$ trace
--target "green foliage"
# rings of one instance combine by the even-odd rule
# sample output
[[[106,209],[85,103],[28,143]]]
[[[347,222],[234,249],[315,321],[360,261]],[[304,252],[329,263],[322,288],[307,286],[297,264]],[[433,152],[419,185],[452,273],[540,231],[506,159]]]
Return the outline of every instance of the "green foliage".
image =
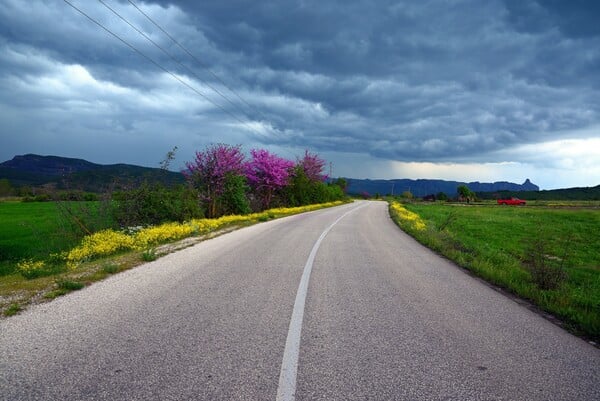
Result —
[[[327,184],[321,181],[310,180],[301,166],[295,166],[290,177],[290,181],[288,186],[284,188],[282,196],[286,205],[293,206],[302,206],[317,203],[321,203],[344,199],[345,195],[342,188],[336,184]]]
[[[63,280],[65,281],[61,281],[57,282],[58,288],[63,289],[70,291],[74,291],[82,289],[85,287],[85,284],[80,282],[67,280]]]
[[[73,238],[74,241],[78,241],[86,235],[102,230],[115,227],[115,221],[112,215],[112,204],[109,198],[105,198],[100,202],[82,201],[78,202],[72,201],[63,201],[55,202],[59,215],[59,223],[56,228],[66,237]]]
[[[199,206],[197,192],[189,187],[182,185],[171,188],[167,188],[160,184],[145,183],[137,188],[129,191],[118,192],[114,194],[113,216],[120,227],[127,227],[145,225],[154,225],[169,221],[176,221],[180,222],[194,218],[204,217]]]
[[[467,185],[462,185],[457,188],[457,193],[462,200],[466,200],[468,202],[475,199],[475,193],[469,189]]]
[[[436,198],[437,200],[446,201],[449,199],[446,193],[442,192],[438,192],[436,195]]]
[[[534,283],[542,290],[553,290],[558,288],[564,283],[567,278],[567,273],[565,269],[565,265],[568,261],[568,248],[569,242],[565,241],[565,249],[561,256],[552,256],[549,244],[549,239],[542,234],[535,237],[525,239],[525,245],[523,262],[530,272]]]
[[[15,315],[22,310],[22,308],[20,304],[16,303],[12,303],[4,312],[4,315],[8,317],[8,316],[12,316]]]
[[[24,202],[48,202],[52,200],[51,196],[50,195],[46,193],[42,193],[34,196],[26,196],[21,200]]]
[[[39,260],[26,259],[22,261],[17,264],[17,268],[20,274],[27,279],[33,279],[37,278],[51,275],[56,274],[64,270],[63,266],[57,265],[48,264],[43,261]]]
[[[94,202],[100,200],[100,196],[95,193],[79,191],[72,190],[70,191],[60,191],[53,195],[52,199],[58,201],[79,201]]]
[[[153,248],[152,248],[145,250],[142,254],[142,260],[148,262],[156,260],[158,257],[156,250]]]
[[[219,197],[218,203],[221,208],[221,215],[239,214],[243,215],[251,212],[250,205],[246,194],[249,189],[246,177],[242,175],[234,174],[226,174],[224,185],[223,192]]]
[[[442,231],[450,227],[453,222],[457,219],[457,214],[455,211],[451,211],[453,212],[448,213],[446,217],[438,224],[438,231]]]
[[[84,288],[85,284],[80,282],[68,280],[62,280],[57,282],[57,288],[45,294],[44,297],[48,299],[53,299],[66,294],[70,292],[79,290]]]
[[[290,206],[298,206],[310,204],[313,197],[312,183],[307,176],[301,166],[295,166],[291,175],[289,185],[284,190],[284,196]]]
[[[0,196],[10,196],[14,194],[14,189],[8,179],[4,178],[5,179],[0,179]]]
[[[102,267],[102,271],[107,274],[113,274],[117,273],[120,269],[120,267],[118,264],[112,263],[108,263]]]
[[[333,184],[339,186],[342,191],[345,194],[348,186],[348,183],[346,179],[341,177],[339,178],[337,178],[334,182],[333,180]]]
[[[408,199],[413,199],[414,197],[414,196],[409,190],[405,191],[401,194],[401,198]]]
[[[72,224],[62,218],[56,203],[48,202],[38,203],[0,202],[0,255],[0,276],[16,273],[16,265],[18,261],[29,258],[37,260],[46,259],[50,254],[66,250],[76,245],[80,237],[65,234],[69,230],[63,226]]]

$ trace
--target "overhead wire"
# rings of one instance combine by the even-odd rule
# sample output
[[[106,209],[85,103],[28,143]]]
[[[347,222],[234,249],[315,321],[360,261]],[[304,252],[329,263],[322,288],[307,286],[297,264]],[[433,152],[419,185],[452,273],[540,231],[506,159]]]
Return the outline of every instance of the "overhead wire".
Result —
[[[188,67],[180,60],[174,56],[163,47],[157,43],[151,38],[133,24],[114,9],[107,4],[102,0],[97,0],[104,6],[143,37],[164,53],[166,55],[184,69],[215,92],[235,108],[238,109],[239,107],[234,103],[226,96],[222,93],[216,88],[196,74],[195,72]]]
[[[200,60],[191,52],[178,41],[168,32],[160,25],[146,13],[135,4],[132,0],[127,0],[134,8],[151,22],[155,26],[161,31],[174,43],[189,56],[194,60],[203,68],[208,72],[241,101],[246,105],[247,105],[249,109],[258,114],[265,120],[268,120],[266,116],[259,110],[254,107],[250,104],[243,98],[233,89],[220,77],[208,67],[205,63]]]
[[[151,63],[172,77],[192,91],[217,107],[239,122],[249,127],[254,130],[252,127],[218,103],[214,101],[194,87],[163,66],[147,55],[125,40],[88,14],[76,6],[68,0],[62,0],[82,15],[124,44]]]
[[[261,135],[264,134],[255,127],[251,126],[248,122],[244,121],[220,104],[216,102],[168,69],[105,26],[100,22],[76,6],[70,0],[62,0],[82,15],[128,47],[142,57],[155,66],[169,75],[180,83],[218,108],[251,130]],[[185,69],[230,103],[233,107],[240,108],[234,103],[226,96],[218,90],[201,78],[188,67],[158,44],[102,0],[97,0],[113,13],[179,65]],[[220,82],[225,87],[232,93],[249,107],[267,120],[263,113],[255,109],[217,75],[199,60],[156,22],[139,8],[135,3],[129,1],[136,9],[173,41],[176,45],[182,49]],[[279,129],[271,125],[271,130],[280,131]],[[244,117],[253,122],[246,116],[243,112]],[[294,156],[292,153],[284,149],[288,153]]]

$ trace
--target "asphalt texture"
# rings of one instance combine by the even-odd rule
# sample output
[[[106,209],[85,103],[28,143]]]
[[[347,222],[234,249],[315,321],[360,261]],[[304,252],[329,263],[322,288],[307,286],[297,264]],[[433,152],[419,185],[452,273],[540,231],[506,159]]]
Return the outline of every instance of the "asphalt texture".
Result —
[[[0,400],[274,400],[295,297],[307,258],[321,233],[344,213],[361,205],[357,203],[266,222],[226,234],[109,278],[93,285],[0,322]],[[297,374],[295,400],[600,400],[600,351],[460,270],[416,242],[393,225],[384,202],[371,202],[341,219],[324,238],[314,260],[305,306]]]

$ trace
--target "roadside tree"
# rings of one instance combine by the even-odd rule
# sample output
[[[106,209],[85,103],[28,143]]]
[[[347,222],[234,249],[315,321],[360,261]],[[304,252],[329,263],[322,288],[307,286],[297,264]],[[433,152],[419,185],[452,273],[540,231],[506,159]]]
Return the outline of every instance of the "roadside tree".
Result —
[[[294,163],[286,159],[280,157],[263,149],[254,149],[250,151],[252,159],[245,164],[245,173],[249,184],[252,190],[259,200],[263,209],[268,209],[271,205],[272,200],[279,190],[289,184],[290,170],[294,167]]]
[[[465,201],[469,202],[475,199],[475,193],[470,190],[466,185],[462,185],[457,188],[457,192],[459,196],[459,200]]]
[[[186,170],[183,172],[190,184],[198,190],[200,200],[206,213],[209,218],[217,217],[223,210],[222,200],[224,195],[228,197],[225,193],[227,189],[233,189],[238,192],[241,185],[225,185],[229,182],[231,184],[234,176],[242,176],[244,173],[244,164],[245,158],[240,146],[233,146],[225,144],[216,144],[207,147],[203,152],[196,152],[194,162],[186,162]]]

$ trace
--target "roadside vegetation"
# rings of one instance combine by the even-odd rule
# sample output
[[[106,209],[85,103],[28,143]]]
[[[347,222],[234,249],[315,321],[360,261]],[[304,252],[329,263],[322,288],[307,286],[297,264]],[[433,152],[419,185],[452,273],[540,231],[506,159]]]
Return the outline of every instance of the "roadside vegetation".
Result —
[[[581,207],[581,203],[557,202],[561,207],[541,206],[511,207],[483,204],[472,206],[435,202],[417,202],[392,199],[390,203],[390,213],[394,221],[405,231],[422,243],[486,280],[532,302],[541,309],[561,319],[570,330],[598,341],[600,337],[600,234],[600,211],[591,204]]]
[[[275,208],[260,212],[246,215],[230,215],[212,219],[195,219],[181,223],[166,223],[128,232],[106,229],[84,237],[79,243],[69,250],[49,255],[45,258],[25,258],[18,262],[4,261],[4,267],[0,279],[0,314],[6,316],[12,315],[24,309],[29,303],[51,299],[82,288],[87,285],[111,275],[153,260],[168,253],[194,244],[204,239],[238,228],[282,217],[342,204],[342,200],[332,202],[288,208]],[[40,245],[35,235],[28,237],[22,233],[21,239],[35,247]],[[0,211],[5,207],[7,203],[0,203]],[[46,232],[52,232],[51,226],[46,226]]]
[[[329,182],[322,171],[327,162],[308,151],[297,161],[287,160],[265,150],[253,149],[247,159],[239,146],[216,144],[196,153],[195,160],[187,163],[184,173],[186,184],[167,185],[161,182],[144,182],[131,189],[92,195],[79,191],[40,193],[0,203],[0,292],[0,314],[11,315],[20,312],[28,303],[53,298],[82,288],[87,284],[148,261],[154,260],[164,254],[226,231],[275,218],[342,204],[346,199],[344,181]],[[166,171],[175,155],[175,147],[160,164]]]

